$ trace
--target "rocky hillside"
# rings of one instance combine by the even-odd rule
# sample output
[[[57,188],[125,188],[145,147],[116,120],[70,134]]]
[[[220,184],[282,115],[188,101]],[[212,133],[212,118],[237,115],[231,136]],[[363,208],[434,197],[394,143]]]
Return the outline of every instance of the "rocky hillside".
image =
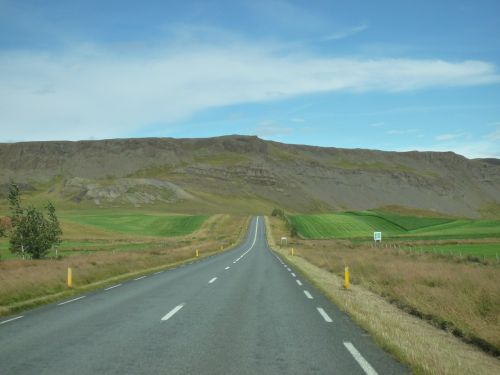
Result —
[[[297,212],[376,208],[389,205],[436,211],[453,215],[478,216],[485,212],[494,213],[500,206],[500,164],[497,159],[471,160],[453,153],[419,152],[396,153],[370,150],[327,148],[276,143],[249,136],[228,136],[208,139],[173,139],[167,138],[64,142],[36,142],[0,144],[0,196],[4,195],[9,180],[20,182],[24,190],[58,199],[71,205],[124,206],[160,206],[177,210],[203,211],[207,209],[223,211],[235,209],[251,212],[257,212],[276,205]]]

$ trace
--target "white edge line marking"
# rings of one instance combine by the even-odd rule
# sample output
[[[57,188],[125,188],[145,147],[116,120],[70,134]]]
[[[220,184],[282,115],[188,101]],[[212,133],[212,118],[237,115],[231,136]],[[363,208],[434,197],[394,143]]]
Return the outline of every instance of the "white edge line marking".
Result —
[[[159,271],[154,273],[155,275],[163,273],[163,271]]]
[[[208,283],[210,284],[216,281],[217,279],[217,277],[215,277],[211,279]]]
[[[373,368],[365,359],[354,346],[352,343],[348,342],[344,342],[343,344],[358,363],[367,375],[378,375],[376,371]]]
[[[25,316],[19,316],[14,318],[13,318],[0,322],[0,325],[13,321],[23,318]]]
[[[142,277],[135,278],[134,281],[140,280],[146,278],[146,276],[140,276]]]
[[[224,270],[227,270],[231,268],[228,266],[224,268],[226,269]]]
[[[304,293],[308,299],[313,299],[313,298],[309,291],[305,290],[304,289]]]
[[[117,287],[119,287],[123,284],[119,284],[112,286],[105,289],[103,290],[107,291]]]
[[[63,302],[58,304],[58,306],[61,306],[66,304],[69,303],[85,298],[87,296],[81,296],[76,298]]]
[[[329,316],[324,310],[323,308],[318,307],[317,309],[320,314],[326,322],[330,323],[333,322],[331,318]]]
[[[297,284],[300,286],[302,286],[302,282],[300,280],[296,280]]]
[[[168,313],[160,320],[165,321],[169,319],[181,309],[184,307],[185,303],[181,303],[183,304],[177,306]]]
[[[258,231],[259,216],[258,218],[257,216],[256,222],[256,226],[254,238],[253,242],[249,249],[246,251],[234,262],[232,263],[235,263],[247,254],[254,246],[256,242]]]

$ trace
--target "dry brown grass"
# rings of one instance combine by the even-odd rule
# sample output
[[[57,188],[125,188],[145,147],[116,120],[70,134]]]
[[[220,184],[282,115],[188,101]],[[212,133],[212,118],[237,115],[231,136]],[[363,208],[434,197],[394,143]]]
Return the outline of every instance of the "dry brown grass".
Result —
[[[499,348],[499,336],[500,286],[497,282],[500,269],[496,266],[457,262],[448,258],[429,255],[408,254],[389,249],[373,249],[353,245],[348,242],[326,241],[306,241],[293,239],[290,244],[297,256],[288,256],[289,249],[280,251],[287,259],[301,270],[343,309],[347,312],[375,337],[378,342],[404,362],[410,365],[416,373],[433,374],[500,374],[500,361],[455,337],[449,331],[454,330],[479,344],[483,343],[490,349]],[[270,218],[269,225],[274,238],[270,242],[276,241],[286,230],[280,220]],[[341,289],[344,265],[349,265],[353,285],[349,293]],[[427,319],[427,321],[408,314],[404,309]],[[433,327],[428,321],[447,329],[443,330]]]
[[[54,294],[58,297],[80,291],[90,285],[108,280],[112,281],[119,277],[130,277],[131,274],[151,269],[165,268],[173,264],[192,259],[197,248],[200,252],[201,257],[220,251],[222,247],[227,249],[242,238],[249,221],[248,217],[224,215],[217,215],[206,221],[202,227],[196,232],[187,237],[171,238],[159,241],[154,247],[138,251],[116,252],[102,252],[86,255],[76,255],[58,260],[12,260],[0,262],[0,315],[6,315],[24,308],[52,300],[49,296]],[[68,266],[73,268],[74,290],[68,292],[66,285],[66,275]]]

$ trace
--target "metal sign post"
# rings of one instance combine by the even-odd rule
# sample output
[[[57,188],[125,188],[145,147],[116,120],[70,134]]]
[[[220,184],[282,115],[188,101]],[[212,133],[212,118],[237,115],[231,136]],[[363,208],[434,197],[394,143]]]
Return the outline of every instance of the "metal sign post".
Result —
[[[280,245],[280,249],[283,245],[287,246],[287,237],[281,237]]]

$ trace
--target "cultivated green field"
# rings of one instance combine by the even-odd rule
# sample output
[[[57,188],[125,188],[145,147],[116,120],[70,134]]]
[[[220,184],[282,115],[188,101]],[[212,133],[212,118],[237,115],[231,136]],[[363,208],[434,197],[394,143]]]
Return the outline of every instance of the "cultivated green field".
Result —
[[[462,239],[496,237],[500,237],[500,220],[484,220],[414,217],[382,213],[374,211],[364,211],[362,212],[348,212],[331,214],[309,215],[300,215],[292,216],[291,220],[300,235],[306,238],[324,239],[331,238],[356,238],[365,239],[372,238],[374,231],[382,231],[384,238],[403,237],[407,239]]]
[[[297,215],[290,218],[299,235],[307,239],[351,239],[357,241],[372,241],[374,231],[382,231],[383,239],[394,242],[423,241],[476,240],[491,239],[479,244],[444,244],[440,243],[412,246],[407,247],[421,251],[447,254],[453,252],[460,254],[468,254],[495,257],[500,253],[500,220],[480,220],[407,216],[373,211],[364,211],[362,212],[347,212],[331,214],[309,215]]]
[[[58,248],[57,254],[61,256],[82,254],[89,254],[99,251],[124,251],[150,249],[161,246],[162,238],[166,238],[189,235],[199,229],[208,217],[207,216],[164,215],[156,213],[134,213],[109,210],[100,211],[91,210],[80,212],[63,212],[58,215],[63,229],[63,242]],[[19,257],[10,253],[8,240],[3,237],[0,241],[0,259],[11,259]],[[47,255],[51,257],[56,255],[54,250]]]
[[[292,222],[301,236],[312,239],[345,238],[367,237],[373,235],[373,231],[380,230],[387,234],[394,235],[405,233],[405,230],[379,217],[373,216],[363,216],[347,213],[339,214],[304,215],[292,216],[291,218]]]
[[[65,220],[80,224],[89,225],[94,226],[109,231],[145,236],[162,236],[166,237],[186,235],[191,233],[198,229],[208,217],[206,216],[197,216],[145,214],[138,214],[102,213],[100,214],[65,214],[60,216]]]

